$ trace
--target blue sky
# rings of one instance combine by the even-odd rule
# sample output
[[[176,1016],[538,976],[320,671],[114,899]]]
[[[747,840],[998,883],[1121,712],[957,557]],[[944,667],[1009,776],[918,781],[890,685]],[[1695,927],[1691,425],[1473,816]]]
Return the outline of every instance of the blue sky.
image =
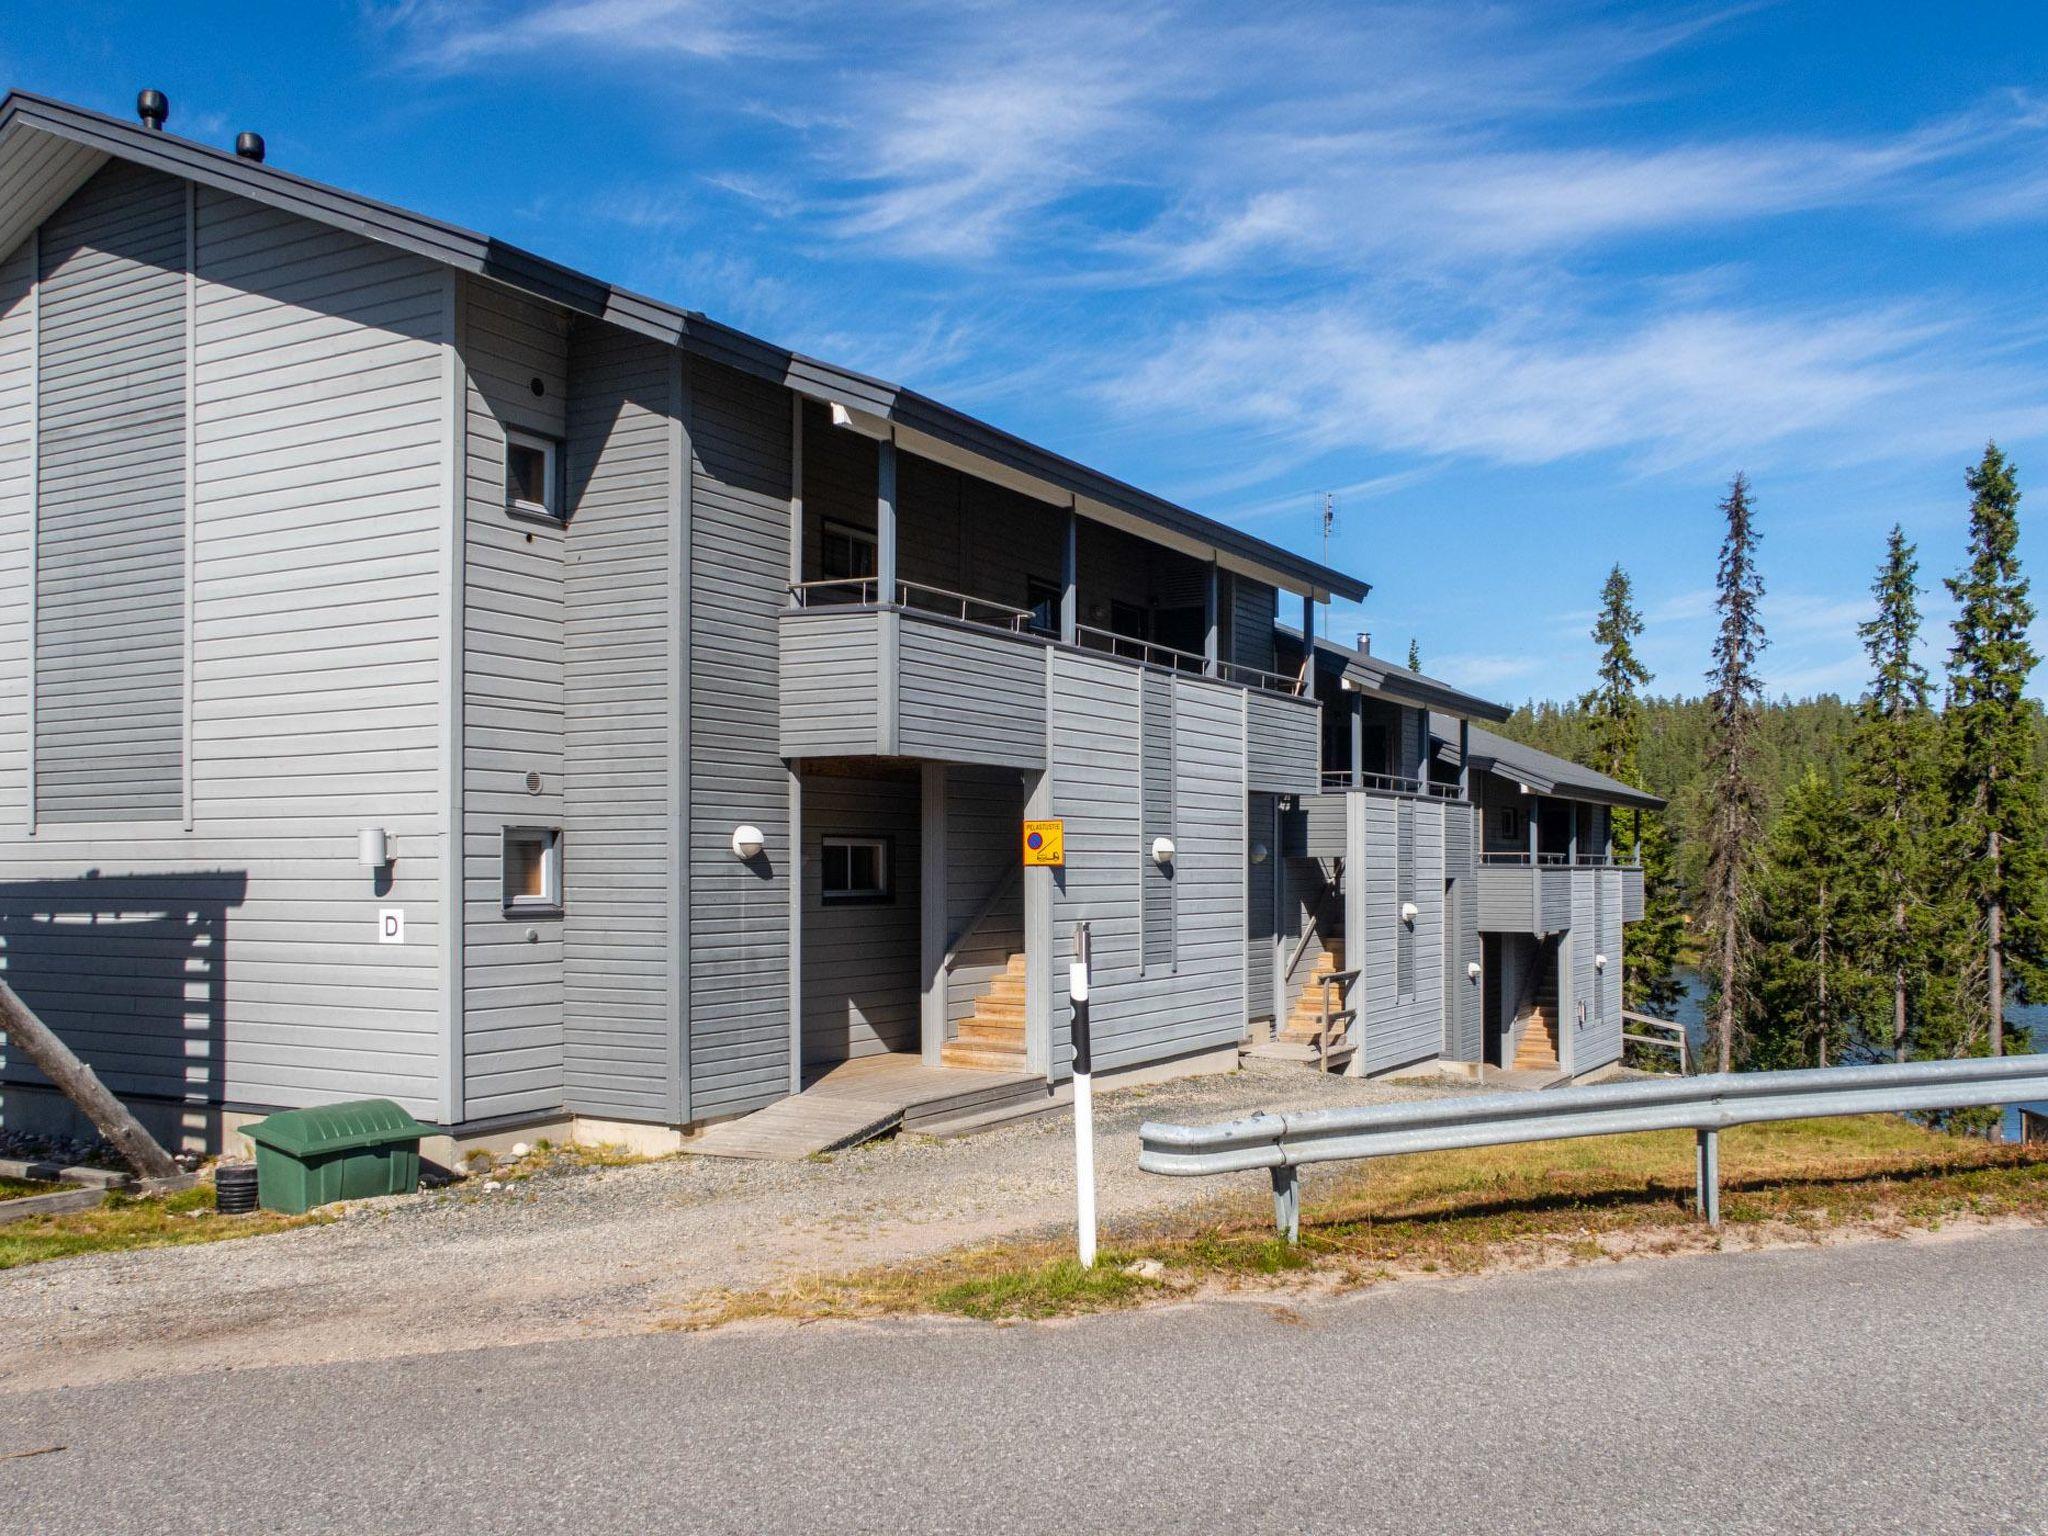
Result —
[[[1962,559],[1965,467],[1995,435],[2048,516],[2048,264],[2048,13],[2027,5],[1262,5],[1251,7],[729,4],[722,0],[527,0],[202,8],[72,2],[15,12],[0,42],[5,82],[125,114],[144,84],[172,96],[171,130],[223,144],[245,126],[265,133],[275,163],[475,227],[790,345],[900,381],[1281,544],[1318,553],[1318,496],[1338,494],[1331,560],[1376,584],[1370,599],[1331,618],[1397,655],[1417,638],[1428,669],[1505,700],[1574,694],[1590,680],[1590,612],[1610,562],[1635,577],[1658,690],[1697,692],[1708,649],[1718,498],[1734,470],[1749,472],[1760,504],[1772,691],[1858,690],[1864,670],[1854,631],[1891,522],[1920,542],[1935,647],[1951,610],[1937,585]]]

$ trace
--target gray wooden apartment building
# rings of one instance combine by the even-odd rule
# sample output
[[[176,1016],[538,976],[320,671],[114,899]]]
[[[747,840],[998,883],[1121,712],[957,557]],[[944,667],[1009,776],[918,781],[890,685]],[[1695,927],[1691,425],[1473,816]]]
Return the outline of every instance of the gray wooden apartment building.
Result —
[[[1093,925],[1100,1070],[1217,1066],[1294,1007],[1351,891],[1357,1069],[1497,1055],[1553,935],[1568,1008],[1586,924],[1617,957],[1628,897],[1557,907],[1535,842],[1517,895],[1488,890],[1478,786],[1516,781],[1506,742],[1485,758],[1465,723],[1494,707],[1312,636],[1318,600],[1364,598],[1366,584],[1134,489],[906,390],[808,359],[488,239],[163,132],[17,92],[0,105],[0,573],[0,942],[7,978],[115,1089],[197,1142],[266,1109],[380,1094],[463,1134],[564,1120],[675,1130],[762,1109],[842,1063],[884,1058],[1046,1088],[1067,1076],[1065,964],[1074,923]],[[1065,867],[1021,869],[1024,819],[1064,822]],[[1,1077],[9,1125],[56,1113],[24,1064]],[[1548,779],[1555,803],[1618,804],[1604,783]],[[1607,835],[1597,809],[1571,817],[1589,849]]]

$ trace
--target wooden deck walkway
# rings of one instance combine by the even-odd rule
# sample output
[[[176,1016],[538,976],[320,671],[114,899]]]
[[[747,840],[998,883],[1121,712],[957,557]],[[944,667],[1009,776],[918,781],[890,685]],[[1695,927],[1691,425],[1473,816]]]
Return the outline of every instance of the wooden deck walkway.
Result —
[[[799,1093],[749,1115],[714,1126],[684,1143],[682,1151],[699,1155],[791,1161],[847,1147],[899,1130],[940,1132],[957,1121],[992,1121],[1008,1110],[1027,1113],[1052,1099],[1042,1076],[925,1066],[918,1055],[888,1054],[841,1063],[825,1070]]]

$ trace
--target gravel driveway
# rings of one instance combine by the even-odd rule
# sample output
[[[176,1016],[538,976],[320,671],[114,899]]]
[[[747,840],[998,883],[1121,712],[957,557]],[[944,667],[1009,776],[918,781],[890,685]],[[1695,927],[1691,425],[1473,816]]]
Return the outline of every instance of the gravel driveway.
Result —
[[[881,1142],[804,1164],[771,1164],[685,1156],[655,1163],[542,1177],[485,1194],[474,1180],[463,1188],[363,1204],[330,1225],[218,1244],[51,1261],[0,1273],[0,1393],[224,1368],[377,1358],[552,1339],[633,1333],[659,1324],[704,1295],[912,1258],[998,1237],[1050,1234],[1072,1219],[1070,1118],[1057,1114],[948,1143],[913,1137]],[[1143,1119],[1210,1120],[1247,1112],[1414,1099],[1463,1090],[1455,1084],[1403,1087],[1319,1076],[1291,1066],[1253,1063],[1240,1073],[1104,1094],[1098,1100],[1100,1206],[1107,1225],[1215,1199],[1264,1189],[1262,1181],[1165,1180],[1138,1172],[1136,1128]]]

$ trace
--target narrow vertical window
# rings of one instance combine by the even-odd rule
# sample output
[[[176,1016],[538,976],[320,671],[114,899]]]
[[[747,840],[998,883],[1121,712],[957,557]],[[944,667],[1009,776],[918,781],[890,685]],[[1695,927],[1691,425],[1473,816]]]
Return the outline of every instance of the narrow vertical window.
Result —
[[[561,832],[557,829],[509,827],[503,831],[501,862],[503,908],[509,913],[559,912],[562,907]]]
[[[534,516],[559,518],[560,499],[557,481],[557,446],[551,439],[515,430],[506,434],[506,492],[508,509]]]

